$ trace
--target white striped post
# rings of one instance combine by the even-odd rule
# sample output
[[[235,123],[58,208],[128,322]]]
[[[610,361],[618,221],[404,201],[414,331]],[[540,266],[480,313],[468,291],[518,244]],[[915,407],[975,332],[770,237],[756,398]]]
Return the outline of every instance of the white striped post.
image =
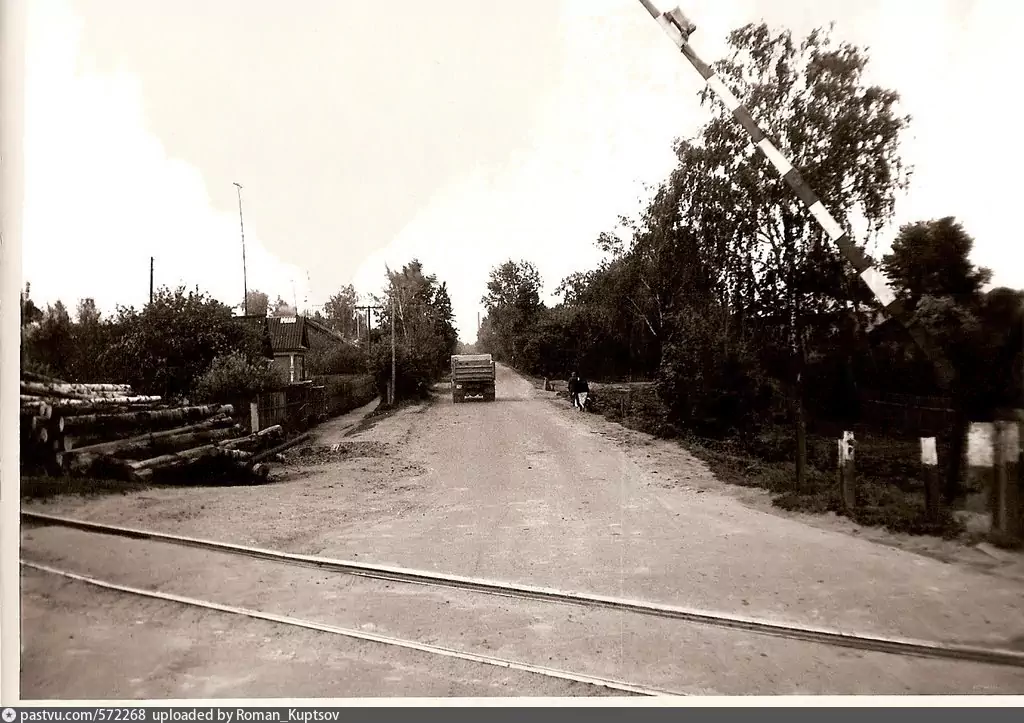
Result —
[[[799,173],[758,126],[749,112],[707,63],[700,58],[688,43],[690,34],[697,28],[678,8],[661,14],[649,0],[639,1],[663,29],[747,133],[751,140],[793,190],[821,227],[855,269],[889,316],[898,320],[907,330],[915,342],[935,365],[939,384],[946,390],[952,382],[955,373],[945,356],[919,326],[912,323],[912,318],[907,308],[894,294],[887,279],[873,264],[871,260],[850,238]]]
[[[838,440],[838,463],[837,474],[840,500],[843,510],[850,513],[856,506],[855,443],[854,431],[843,431],[841,439]]]

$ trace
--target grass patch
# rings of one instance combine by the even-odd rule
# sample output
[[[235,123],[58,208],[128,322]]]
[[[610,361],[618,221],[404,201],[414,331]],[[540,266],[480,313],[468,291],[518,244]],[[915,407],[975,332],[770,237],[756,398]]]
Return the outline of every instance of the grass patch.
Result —
[[[860,432],[856,436],[857,507],[849,513],[844,512],[840,503],[836,478],[836,439],[809,432],[807,442],[807,472],[804,488],[796,489],[796,436],[790,427],[776,426],[764,429],[757,435],[741,441],[737,439],[714,440],[689,436],[666,422],[666,411],[650,384],[593,384],[595,412],[624,426],[662,438],[676,438],[723,482],[744,487],[765,489],[773,495],[773,505],[785,510],[815,514],[833,513],[846,516],[862,526],[884,528],[897,533],[957,538],[965,532],[964,523],[946,510],[937,522],[928,521],[925,515],[924,492],[919,469],[918,441]],[[1004,544],[1021,544],[1006,540]]]
[[[1018,538],[1010,536],[1000,531],[991,531],[985,535],[985,540],[995,547],[1000,549],[1012,551],[1019,551],[1024,549],[1024,541]]]
[[[97,497],[121,494],[147,489],[153,485],[136,483],[108,478],[90,477],[52,477],[37,475],[27,475],[20,478],[20,495],[23,501],[46,501],[61,496]]]

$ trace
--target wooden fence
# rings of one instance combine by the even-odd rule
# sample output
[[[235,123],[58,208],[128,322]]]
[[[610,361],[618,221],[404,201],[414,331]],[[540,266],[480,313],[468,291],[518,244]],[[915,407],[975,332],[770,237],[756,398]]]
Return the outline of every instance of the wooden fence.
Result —
[[[372,376],[366,375],[325,375],[314,377],[314,384],[323,388],[322,409],[320,413],[329,418],[342,414],[359,407],[371,401],[377,394],[375,382]]]
[[[950,398],[920,396],[864,391],[860,397],[860,426],[900,436],[919,437],[943,436],[953,425],[953,410]]]
[[[351,410],[369,402],[374,396],[373,378],[364,376],[338,376],[324,377],[291,384],[281,390],[264,392],[251,402],[249,426],[251,431],[257,431],[279,424],[288,431],[303,430],[315,424]]]

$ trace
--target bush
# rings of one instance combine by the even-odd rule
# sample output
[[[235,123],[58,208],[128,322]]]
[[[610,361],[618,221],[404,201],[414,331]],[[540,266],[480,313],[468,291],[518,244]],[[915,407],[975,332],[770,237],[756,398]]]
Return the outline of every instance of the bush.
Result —
[[[158,394],[168,398],[195,393],[199,378],[209,369],[216,358],[238,352],[257,365],[265,353],[264,338],[256,330],[234,318],[230,308],[203,293],[162,289],[154,296],[154,300],[140,311],[129,308],[119,308],[110,343],[102,355],[104,366],[121,382],[131,384],[135,391],[145,394]]]
[[[423,355],[412,354],[400,345],[396,350],[396,373],[397,379],[396,398],[401,400],[410,399],[423,399],[428,397],[429,389],[433,382],[442,375],[436,367],[435,361]],[[370,370],[375,380],[377,393],[386,400],[388,383],[391,379],[392,367],[391,349],[384,344],[375,348],[371,356]]]
[[[737,433],[754,433],[770,412],[774,391],[759,369],[755,356],[740,341],[729,339],[724,316],[720,310],[708,309],[699,314],[694,311],[683,312],[675,318],[675,331],[665,346],[657,385],[658,393],[667,406],[670,422],[705,436],[721,438]]]
[[[283,370],[267,362],[259,361],[250,362],[242,352],[232,352],[228,354],[216,357],[205,372],[201,375],[196,384],[193,393],[196,399],[203,402],[226,402],[244,398],[250,398],[262,392],[284,386],[287,382]]]
[[[310,374],[316,376],[365,374],[368,369],[368,358],[365,350],[345,343],[332,345],[328,347],[311,350],[306,356],[306,368]]]

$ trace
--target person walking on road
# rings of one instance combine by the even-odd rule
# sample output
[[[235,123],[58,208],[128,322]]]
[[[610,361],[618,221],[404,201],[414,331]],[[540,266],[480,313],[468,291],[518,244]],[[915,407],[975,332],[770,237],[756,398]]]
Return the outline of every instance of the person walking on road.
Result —
[[[577,408],[578,404],[578,377],[576,372],[573,372],[568,382],[568,390],[573,408]]]
[[[576,396],[578,408],[582,411],[586,411],[586,406],[589,393],[589,384],[583,376],[577,378],[576,385]]]

